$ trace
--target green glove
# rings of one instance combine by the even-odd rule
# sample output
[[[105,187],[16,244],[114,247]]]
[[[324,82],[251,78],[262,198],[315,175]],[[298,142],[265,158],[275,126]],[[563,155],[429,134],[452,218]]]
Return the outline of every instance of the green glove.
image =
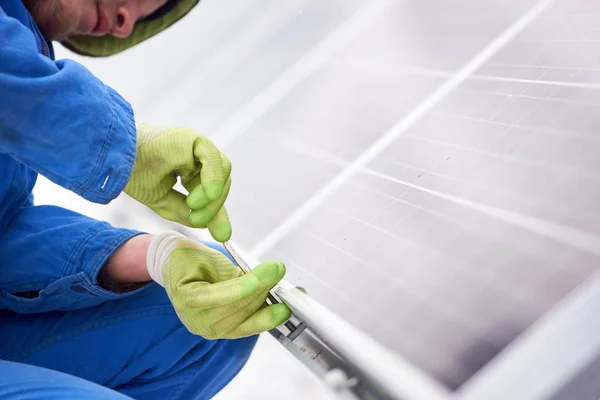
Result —
[[[229,192],[231,184],[231,163],[207,138],[189,129],[180,127],[157,127],[141,124],[137,132],[137,149],[136,160],[132,174],[124,192],[138,201],[146,205],[159,215],[169,220],[191,227],[208,228],[214,239],[220,242],[229,240],[231,233],[231,227],[224,203]],[[173,188],[180,176],[183,185],[189,193],[187,197]]]
[[[230,339],[250,336],[279,326],[290,317],[291,311],[283,304],[276,304],[264,307],[268,291],[282,279],[285,273],[285,267],[282,263],[271,261],[262,263],[246,275],[223,254],[176,232],[166,232],[153,237],[147,253],[147,267],[152,279],[164,287],[182,323],[193,333],[208,339],[226,338]]]

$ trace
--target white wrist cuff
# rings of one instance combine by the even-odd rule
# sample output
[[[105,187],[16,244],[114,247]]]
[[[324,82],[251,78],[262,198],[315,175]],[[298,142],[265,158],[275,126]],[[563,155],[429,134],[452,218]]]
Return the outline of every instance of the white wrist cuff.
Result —
[[[162,271],[164,263],[169,255],[171,254],[175,247],[175,243],[179,240],[186,237],[178,232],[168,231],[157,235],[152,239],[149,245],[147,253],[147,267],[150,277],[159,284],[164,287],[163,276]]]

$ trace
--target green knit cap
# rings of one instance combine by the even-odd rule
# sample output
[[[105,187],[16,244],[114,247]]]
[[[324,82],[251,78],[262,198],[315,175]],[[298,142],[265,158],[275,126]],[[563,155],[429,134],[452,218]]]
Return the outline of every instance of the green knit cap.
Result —
[[[95,57],[104,57],[114,55],[132,47],[155,35],[168,28],[188,13],[200,0],[172,0],[151,16],[137,22],[130,36],[126,38],[119,38],[109,35],[100,37],[90,36],[73,36],[61,42],[65,47],[78,54]]]

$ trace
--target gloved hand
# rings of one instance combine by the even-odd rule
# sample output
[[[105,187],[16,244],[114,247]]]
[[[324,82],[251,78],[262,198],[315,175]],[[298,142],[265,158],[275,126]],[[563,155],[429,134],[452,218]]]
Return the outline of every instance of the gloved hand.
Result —
[[[181,321],[191,332],[207,339],[234,338],[249,336],[274,328],[285,322],[292,314],[284,304],[275,304],[263,308],[269,290],[281,280],[285,273],[285,267],[282,263],[271,261],[263,262],[246,275],[225,256],[217,251],[175,232],[166,232],[153,237],[147,253],[147,267],[152,279],[164,287]]]
[[[137,132],[137,149],[136,160],[132,174],[124,192],[138,201],[146,205],[159,215],[169,220],[191,227],[208,228],[213,238],[221,243],[230,239],[231,227],[224,203],[229,192],[231,184],[231,163],[215,146],[209,139],[189,129],[180,127],[158,127],[141,124]],[[189,193],[187,197],[174,189],[178,177],[181,177],[182,183]]]

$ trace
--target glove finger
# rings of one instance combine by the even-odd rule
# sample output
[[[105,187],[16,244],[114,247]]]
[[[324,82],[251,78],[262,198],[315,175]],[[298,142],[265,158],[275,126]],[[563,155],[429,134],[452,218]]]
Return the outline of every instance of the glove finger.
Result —
[[[238,278],[211,284],[205,281],[187,282],[183,285],[175,285],[181,288],[178,296],[187,308],[203,309],[222,308],[225,315],[231,314],[225,310],[231,307],[240,312],[253,313],[265,301],[268,291],[282,278],[281,269],[283,264],[275,262],[266,262],[257,267],[250,273]],[[255,303],[256,307],[249,303]],[[256,269],[258,273],[253,273]]]
[[[234,303],[227,305],[202,311],[199,312],[204,314],[204,319],[207,330],[211,336],[218,337],[223,337],[240,325],[254,314],[261,308],[266,305],[265,300],[266,295],[261,296],[262,291],[258,289],[253,296],[249,296]]]
[[[202,183],[201,175],[198,174],[189,180],[182,182],[184,187],[188,190],[189,194],[187,198],[187,204],[192,209],[200,209],[205,207],[213,200],[208,197],[201,183]],[[232,167],[231,163],[227,157],[220,151],[225,179],[229,180]]]
[[[189,216],[189,221],[193,226],[200,227],[206,227],[209,222],[214,219],[217,214],[222,208],[231,188],[231,177],[227,182],[225,186],[221,196],[218,200],[214,201],[203,208],[199,209],[193,209]]]
[[[264,299],[266,299],[267,293],[270,290],[283,278],[286,272],[286,266],[281,262],[269,260],[262,263],[257,266],[250,271],[246,276],[254,276],[259,279],[262,285],[262,295],[264,295]]]
[[[198,286],[203,292],[202,296],[196,296],[195,304],[200,308],[211,308],[236,303],[235,307],[242,309],[247,304],[238,304],[248,298],[255,298],[256,302],[256,308],[250,309],[249,312],[254,312],[266,299],[269,290],[273,288],[285,275],[285,264],[274,261],[266,261],[253,269],[250,273],[239,278],[217,283],[209,286],[203,285]]]
[[[200,172],[202,184],[205,193],[208,198],[213,201],[219,199],[223,192],[227,179],[223,166],[222,154],[212,142],[206,137],[199,135],[194,147],[194,154],[203,165]]]
[[[196,186],[188,184],[186,188],[190,192],[186,199],[186,201],[190,209],[194,210],[203,208],[207,206],[212,201],[206,194],[203,187],[200,183],[200,180],[198,176],[198,183]]]
[[[274,304],[259,310],[252,315],[228,333],[224,335],[224,338],[229,339],[233,339],[250,336],[275,328],[283,323],[291,317],[291,311],[285,304]]]
[[[211,283],[200,281],[186,283],[180,290],[178,294],[178,298],[186,308],[200,310],[222,311],[224,314],[234,304],[238,303],[244,299],[255,295],[260,287],[260,282],[255,278],[245,275],[241,277],[216,283]]]
[[[189,210],[190,210],[185,201],[186,197],[181,193],[173,189],[171,189],[163,198],[148,206],[157,214],[166,219],[189,227],[193,227],[189,220]]]
[[[192,193],[196,188],[201,186],[201,182],[200,167],[195,171],[187,171],[190,172],[186,175],[181,174],[181,182],[183,187],[188,191],[188,195]]]
[[[207,227],[212,237],[217,241],[221,243],[228,241],[231,237],[232,233],[232,229],[231,225],[226,208],[222,207],[214,218],[209,222],[208,221]]]

